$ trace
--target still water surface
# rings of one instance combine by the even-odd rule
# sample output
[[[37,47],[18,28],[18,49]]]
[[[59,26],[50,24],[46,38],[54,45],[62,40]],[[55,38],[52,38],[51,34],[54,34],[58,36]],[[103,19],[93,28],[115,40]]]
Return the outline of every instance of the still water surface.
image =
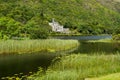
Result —
[[[76,50],[72,53],[77,53],[90,54],[99,54],[97,53],[101,54],[99,53],[104,54],[115,54],[116,52],[120,52],[120,43],[118,42],[89,42],[83,41],[79,41],[80,43],[80,45],[77,50]]]
[[[17,74],[22,73],[22,75],[20,76],[27,75],[30,73],[28,72],[36,72],[38,69],[38,67],[43,67],[45,70],[51,63],[53,58],[54,58],[58,55],[52,54],[52,55],[49,53],[42,53],[44,54],[40,53],[41,54],[37,53],[32,53],[34,54],[24,54],[14,55],[16,54],[12,55],[0,55],[0,78],[3,77],[9,76],[13,76]]]
[[[93,35],[89,36],[54,36],[54,38],[61,39],[68,39],[81,40],[93,40],[106,39],[111,39],[113,37],[110,35],[99,35],[101,36],[96,35]]]
[[[44,69],[48,69],[47,68],[51,63],[53,59],[57,56],[58,56],[57,53],[48,53],[44,52],[43,54],[39,53],[28,54],[12,55],[0,55],[0,78],[3,77],[9,76],[13,76],[15,74],[23,73],[23,75],[28,75],[30,71],[31,72],[35,72],[37,71],[39,67],[43,67]],[[66,36],[68,37],[62,36],[56,37],[54,38],[63,39],[74,39],[79,40],[80,44],[80,46],[74,51],[71,53],[78,53],[91,54],[99,52],[101,52],[109,54],[113,53],[120,52],[120,43],[115,42],[113,43],[97,42],[93,43],[95,42],[85,42],[88,40],[106,39],[107,38],[111,39],[112,37],[111,35],[107,35],[105,36]]]

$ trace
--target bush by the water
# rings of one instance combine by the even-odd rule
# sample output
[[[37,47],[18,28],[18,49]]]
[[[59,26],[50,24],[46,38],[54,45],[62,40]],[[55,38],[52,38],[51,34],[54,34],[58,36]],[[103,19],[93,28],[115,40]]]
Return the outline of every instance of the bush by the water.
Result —
[[[49,35],[48,30],[44,28],[39,28],[37,29],[31,30],[30,34],[30,38],[33,39],[47,39]]]
[[[120,34],[116,34],[118,35],[113,35],[113,40],[120,40]]]

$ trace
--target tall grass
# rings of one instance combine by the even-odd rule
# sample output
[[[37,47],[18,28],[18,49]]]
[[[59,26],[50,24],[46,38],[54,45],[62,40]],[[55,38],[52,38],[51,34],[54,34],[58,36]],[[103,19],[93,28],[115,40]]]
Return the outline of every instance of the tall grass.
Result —
[[[113,55],[87,55],[73,54],[75,55],[66,56],[61,58],[61,61],[58,62],[51,66],[50,66],[45,75],[44,75],[40,77],[39,78],[40,74],[33,79],[36,80],[84,80],[84,78],[87,78],[99,76],[113,73],[120,72],[120,56],[119,54]]]
[[[100,77],[94,78],[89,78],[86,80],[120,80],[120,73],[113,73],[115,74],[111,74]]]
[[[43,51],[54,52],[58,51],[67,50],[77,47],[79,44],[80,43],[76,40],[66,40],[52,39],[44,39],[42,40],[12,40],[0,41],[0,54],[7,53],[5,54],[14,53],[21,53],[34,52]]]

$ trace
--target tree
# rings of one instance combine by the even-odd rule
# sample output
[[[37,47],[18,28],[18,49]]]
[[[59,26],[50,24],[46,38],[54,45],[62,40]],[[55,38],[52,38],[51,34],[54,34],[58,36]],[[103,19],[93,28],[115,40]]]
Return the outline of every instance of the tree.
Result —
[[[43,28],[35,28],[31,30],[30,33],[30,38],[33,39],[44,39],[48,38],[49,35],[47,34],[49,33],[47,29]]]
[[[22,26],[19,22],[17,22],[13,19],[6,17],[1,17],[0,20],[0,33],[2,40],[4,37],[11,38],[17,36],[17,38],[20,34],[20,33]]]

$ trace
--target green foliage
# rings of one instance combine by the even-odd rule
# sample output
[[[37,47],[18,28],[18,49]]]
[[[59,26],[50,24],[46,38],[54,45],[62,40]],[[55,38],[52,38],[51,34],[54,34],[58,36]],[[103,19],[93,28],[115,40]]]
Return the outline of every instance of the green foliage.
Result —
[[[1,17],[0,20],[0,38],[3,39],[7,39],[17,36],[19,36],[21,28],[22,27],[20,23],[15,21],[16,20],[6,17]]]
[[[12,26],[13,24],[18,28],[19,28],[17,24],[16,25],[12,22],[16,22],[23,25],[21,35],[27,35],[27,37],[31,37],[29,36],[31,35],[29,30],[30,30],[34,28],[35,31],[37,26],[39,32],[39,30],[45,28],[49,29],[48,32],[50,31],[50,28],[48,24],[52,19],[53,18],[65,27],[72,29],[70,30],[75,30],[83,34],[106,34],[119,33],[120,31],[118,30],[119,28],[120,22],[119,24],[120,19],[120,15],[119,11],[115,11],[120,9],[118,7],[119,5],[116,7],[115,8],[112,4],[111,6],[117,10],[114,10],[103,4],[100,2],[106,2],[106,0],[97,0],[99,1],[93,0],[88,0],[90,1],[84,0],[65,0],[67,1],[61,0],[34,0],[36,1],[30,0],[13,0],[0,0],[0,17],[6,17],[14,21],[10,21],[7,26]],[[7,25],[3,23],[0,23],[1,24],[5,26]],[[115,4],[120,4],[118,2],[114,2]],[[4,32],[0,32],[2,35],[3,33]],[[41,38],[43,37],[39,37],[37,38]],[[11,33],[10,36],[12,36]],[[7,36],[9,37],[8,34]],[[38,27],[39,25],[39,29]],[[8,32],[10,32],[9,30]],[[19,36],[18,34],[17,36]],[[27,29],[28,28],[30,29]],[[43,35],[44,37],[44,34]]]
[[[113,35],[113,38],[111,39],[116,40],[120,40],[120,34],[116,34],[118,35]]]
[[[30,38],[33,39],[46,39],[48,36],[48,30],[44,28],[34,28],[34,29],[30,31]]]
[[[29,34],[28,37],[30,37],[32,39],[44,39],[48,38],[49,35],[48,35],[51,30],[51,29],[47,24],[45,20],[42,20],[40,16],[37,16],[40,18],[34,17],[26,23],[23,30],[22,31],[27,34]]]

